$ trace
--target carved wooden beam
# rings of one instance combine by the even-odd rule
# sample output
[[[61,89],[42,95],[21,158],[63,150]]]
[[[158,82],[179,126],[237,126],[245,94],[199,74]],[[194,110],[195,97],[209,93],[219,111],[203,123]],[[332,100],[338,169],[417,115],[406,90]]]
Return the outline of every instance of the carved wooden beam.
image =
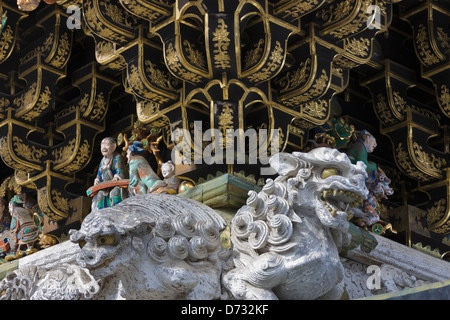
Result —
[[[409,22],[412,27],[414,36],[414,44],[416,55],[421,64],[421,76],[432,81],[434,85],[436,94],[436,99],[443,114],[450,118],[450,30],[448,24],[448,18],[450,15],[450,5],[446,2],[427,0],[428,1],[414,2],[415,5],[407,7],[401,15],[401,18]]]
[[[393,144],[394,154],[397,164],[401,171],[412,178],[424,182],[429,182],[442,179],[445,175],[445,169],[448,164],[448,156],[442,152],[428,146],[428,138],[439,135],[439,119],[428,107],[417,101],[408,97],[407,90],[415,84],[410,80],[414,78],[413,71],[388,60],[385,63],[384,72],[369,79],[363,83],[372,93],[374,104],[374,109],[380,121],[380,132],[388,136]]]

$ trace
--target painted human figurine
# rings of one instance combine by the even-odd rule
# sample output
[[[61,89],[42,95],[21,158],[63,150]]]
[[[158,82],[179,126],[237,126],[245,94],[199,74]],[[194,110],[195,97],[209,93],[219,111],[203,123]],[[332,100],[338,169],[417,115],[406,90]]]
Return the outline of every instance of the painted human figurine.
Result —
[[[113,138],[107,137],[101,141],[101,152],[103,156],[94,183],[94,187],[105,182],[114,182],[125,178],[125,166],[123,156],[118,152],[116,152],[117,145]],[[107,207],[113,206],[122,201],[127,195],[121,187],[115,186],[116,187],[101,189],[94,197],[92,203],[92,211],[98,210]]]
[[[29,210],[23,207],[24,201],[20,197],[16,195],[9,201],[9,211],[11,215],[10,236],[9,240],[11,253],[5,257],[6,261],[18,258],[17,253],[22,245],[26,245],[27,249],[26,253],[29,254],[37,250],[33,249],[33,245],[39,238],[39,231],[33,219],[33,213]]]
[[[127,156],[129,167],[129,194],[134,195],[143,194],[152,192],[158,188],[165,185],[164,183],[153,170],[148,162],[144,156],[145,150],[142,142],[138,141],[134,141],[127,149]]]
[[[357,161],[361,161],[365,163],[367,167],[368,179],[369,183],[376,179],[377,166],[374,162],[368,161],[368,154],[373,152],[373,151],[377,145],[375,137],[366,130],[362,130],[357,134],[358,140],[349,147],[347,154],[354,165]]]
[[[175,176],[175,166],[172,161],[169,160],[161,165],[161,174],[162,174],[164,178],[163,183],[164,181],[164,186],[159,187],[159,188],[152,192],[153,193],[165,193],[174,194],[178,193],[178,191],[179,187],[182,182],[182,180]]]

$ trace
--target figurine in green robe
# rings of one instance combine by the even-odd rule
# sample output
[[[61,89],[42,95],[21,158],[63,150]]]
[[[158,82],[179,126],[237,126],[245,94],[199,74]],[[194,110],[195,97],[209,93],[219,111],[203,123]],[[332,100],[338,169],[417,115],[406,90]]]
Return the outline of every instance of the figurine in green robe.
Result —
[[[376,178],[377,166],[374,162],[368,161],[368,154],[373,152],[373,151],[377,145],[375,137],[366,130],[362,130],[357,134],[358,140],[349,147],[347,154],[352,163],[356,164],[357,161],[361,161],[365,163],[367,167],[368,178],[367,182],[373,182]]]
[[[127,156],[129,167],[129,188],[128,188],[130,196],[141,194],[150,193],[160,187],[166,185],[158,176],[153,170],[148,162],[144,156],[145,150],[142,142],[138,141],[134,141],[132,145],[129,146],[127,152]]]
[[[116,152],[117,145],[113,138],[107,137],[101,141],[101,152],[103,156],[97,172],[97,175],[94,181],[94,186],[99,185],[105,182],[111,182],[120,180],[125,178],[125,167],[122,155],[118,152]],[[92,211],[98,210],[107,207],[111,207],[121,202],[127,195],[123,191],[121,187],[117,186],[116,187],[101,189],[94,197],[92,203]]]

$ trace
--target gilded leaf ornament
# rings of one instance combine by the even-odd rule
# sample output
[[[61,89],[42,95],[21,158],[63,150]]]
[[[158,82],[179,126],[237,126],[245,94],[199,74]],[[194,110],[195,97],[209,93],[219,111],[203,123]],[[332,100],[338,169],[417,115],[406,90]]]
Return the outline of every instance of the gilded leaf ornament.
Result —
[[[182,65],[174,48],[172,43],[168,43],[165,54],[166,62],[167,66],[171,69],[173,73],[180,77],[182,79],[191,82],[197,83],[201,82],[202,77],[196,74],[185,69]]]
[[[67,198],[62,197],[62,193],[55,190],[52,190],[51,193],[53,202],[56,208],[64,212],[68,212],[69,210],[69,199]]]
[[[254,48],[248,51],[245,56],[244,61],[244,69],[246,69],[253,65],[257,63],[261,57],[263,49],[261,47],[264,43],[264,39],[260,39],[257,43],[254,44]]]
[[[436,202],[435,202],[433,206],[427,210],[427,222],[428,226],[430,226],[435,223],[444,215],[445,211],[446,202],[445,199],[441,199]]]
[[[450,112],[450,92],[449,88],[445,85],[442,85],[441,88],[441,92],[439,97],[438,95],[438,100],[441,107],[447,114]]]
[[[369,54],[369,50],[370,42],[369,40],[361,37],[362,38],[356,39],[354,38],[345,40],[345,45],[346,51],[350,52],[352,54],[360,57],[364,57],[368,55]]]
[[[41,159],[47,155],[47,151],[45,149],[41,149],[34,146],[29,146],[24,143],[22,139],[16,136],[14,136],[12,140],[13,142],[13,149],[16,153],[18,155],[29,161],[37,163],[41,163],[44,161]]]
[[[87,163],[89,159],[90,155],[90,147],[89,142],[85,139],[82,144],[79,148],[76,156],[74,160],[68,165],[63,167],[61,171],[65,173],[73,173],[78,171],[82,169]]]
[[[441,174],[441,168],[445,166],[446,164],[446,160],[438,157],[431,153],[431,157],[427,152],[423,151],[423,147],[416,142],[413,142],[413,147],[414,153],[418,162],[423,166],[434,173]]]
[[[2,61],[6,59],[9,54],[14,39],[13,32],[12,28],[8,25],[2,32],[1,34],[0,41],[0,61]]]
[[[205,59],[203,53],[198,50],[195,49],[195,45],[184,39],[183,43],[185,47],[186,52],[188,53],[187,57],[190,61],[193,64],[201,68],[205,68],[206,64]]]
[[[424,24],[420,24],[418,28],[417,33],[415,40],[417,49],[419,54],[419,57],[424,65],[426,66],[430,66],[434,64],[439,62],[439,58],[431,51],[431,48],[429,42],[428,33],[426,28]]]
[[[68,33],[64,33],[60,38],[58,44],[58,48],[56,56],[52,59],[51,60],[49,64],[54,67],[58,68],[62,68],[67,62],[69,57],[70,51],[70,46],[69,35]]]
[[[418,170],[412,165],[408,152],[403,148],[403,144],[399,143],[395,151],[396,153],[396,159],[399,166],[399,167],[403,169],[406,175],[413,177],[421,181],[426,181],[424,182],[431,180],[429,176]]]
[[[319,1],[317,0],[304,0],[306,1],[301,1],[283,12],[285,14],[282,18],[287,18],[288,17],[294,19],[299,17],[307,13],[313,9],[314,9],[319,5]]]
[[[218,19],[218,26],[213,33],[213,37],[212,41],[214,42],[214,51],[213,49],[215,65],[217,68],[226,69],[231,67],[230,62],[231,58],[228,52],[228,48],[231,41],[229,37],[229,33],[227,29],[228,27],[223,19]]]
[[[249,81],[254,82],[259,82],[267,80],[276,74],[275,73],[280,67],[284,59],[283,50],[279,41],[276,41],[274,50],[270,53],[269,61],[264,68],[260,69],[262,70],[248,76]]]

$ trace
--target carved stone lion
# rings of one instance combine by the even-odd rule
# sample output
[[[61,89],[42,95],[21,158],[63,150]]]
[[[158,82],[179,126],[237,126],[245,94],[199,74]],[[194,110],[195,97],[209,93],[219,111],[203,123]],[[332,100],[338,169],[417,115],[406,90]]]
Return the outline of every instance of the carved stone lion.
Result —
[[[220,276],[225,258],[220,243],[220,233],[226,226],[225,221],[212,209],[196,201],[172,195],[159,194],[157,195],[141,195],[127,199],[115,206],[90,213],[83,222],[80,230],[70,230],[70,238],[72,242],[79,243],[81,247],[77,262],[82,267],[88,269],[92,276],[101,282],[101,290],[94,299],[219,299],[221,294]]]
[[[343,292],[343,268],[339,256],[339,251],[343,245],[348,245],[350,241],[348,214],[350,210],[367,197],[368,191],[365,185],[366,172],[364,163],[352,164],[346,154],[330,148],[317,148],[307,153],[295,152],[291,154],[279,153],[270,159],[270,165],[280,174],[275,180],[269,179],[259,193],[250,190],[247,204],[238,211],[231,223],[231,240],[235,267],[223,275],[222,283],[232,296],[237,299],[314,299],[318,298],[339,299]]]

